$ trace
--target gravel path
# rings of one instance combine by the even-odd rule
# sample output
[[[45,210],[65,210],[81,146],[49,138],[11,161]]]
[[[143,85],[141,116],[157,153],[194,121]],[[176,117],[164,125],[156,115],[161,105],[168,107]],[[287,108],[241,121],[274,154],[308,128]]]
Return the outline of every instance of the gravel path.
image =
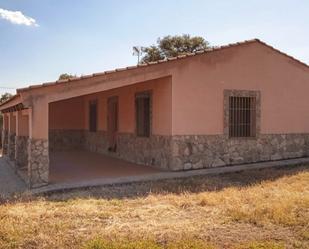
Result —
[[[8,197],[16,193],[20,193],[25,191],[27,188],[25,183],[17,176],[12,168],[8,163],[3,157],[0,157],[0,197]]]

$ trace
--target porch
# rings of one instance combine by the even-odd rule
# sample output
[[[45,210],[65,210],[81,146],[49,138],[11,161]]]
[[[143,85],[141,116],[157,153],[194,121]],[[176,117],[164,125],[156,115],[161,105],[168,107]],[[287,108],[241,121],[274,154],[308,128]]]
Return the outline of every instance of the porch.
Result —
[[[48,184],[70,183],[116,177],[128,177],[159,172],[169,168],[171,125],[171,77],[161,77],[153,80],[143,81],[133,84],[85,94],[81,91],[73,97],[69,91],[67,97],[62,96],[59,100],[60,93],[56,91],[52,95],[43,87],[44,93],[37,99],[32,98],[31,101],[38,101],[27,106],[19,96],[13,106],[3,107],[2,111],[4,119],[3,139],[4,155],[17,172],[21,175],[31,188],[41,187]]]
[[[69,183],[74,183],[82,181],[89,181],[97,179],[103,180],[109,178],[136,176],[161,172],[160,170],[153,167],[147,167],[122,160],[101,154],[82,150],[76,150],[74,151],[63,151],[50,153],[50,169],[49,180],[50,184]]]

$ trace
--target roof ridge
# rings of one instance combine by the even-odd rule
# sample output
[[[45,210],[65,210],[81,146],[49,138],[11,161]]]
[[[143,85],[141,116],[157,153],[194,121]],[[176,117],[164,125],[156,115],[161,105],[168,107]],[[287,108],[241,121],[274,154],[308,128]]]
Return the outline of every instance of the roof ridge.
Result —
[[[171,61],[178,60],[194,56],[211,52],[225,49],[229,48],[243,45],[255,42],[257,42],[268,47],[281,54],[307,67],[309,67],[307,64],[283,52],[264,42],[257,38],[242,41],[219,46],[215,46],[201,50],[186,54],[173,57],[169,57],[164,59],[146,63],[139,64],[137,65],[118,68],[112,70],[108,70],[101,72],[94,73],[86,75],[81,75],[80,77],[76,77],[67,79],[41,83],[42,84],[31,85],[27,87],[16,89],[17,93],[24,91],[42,87],[47,86],[74,81],[82,80],[83,79],[106,75],[119,72],[136,69],[138,68],[165,63]]]

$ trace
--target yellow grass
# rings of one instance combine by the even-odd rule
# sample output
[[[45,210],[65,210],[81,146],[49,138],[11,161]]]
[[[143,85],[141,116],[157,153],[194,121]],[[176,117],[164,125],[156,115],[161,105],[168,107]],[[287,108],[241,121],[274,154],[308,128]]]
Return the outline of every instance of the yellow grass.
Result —
[[[84,248],[89,249],[118,248],[122,249],[141,248],[157,249],[196,248],[250,248],[254,249],[263,248],[279,249],[284,248],[304,248],[308,246],[309,203],[309,172],[307,166],[293,168],[255,171],[212,177],[198,177],[185,180],[172,180],[154,183],[148,183],[117,187],[101,188],[57,194],[47,197],[22,197],[0,205],[0,248]]]

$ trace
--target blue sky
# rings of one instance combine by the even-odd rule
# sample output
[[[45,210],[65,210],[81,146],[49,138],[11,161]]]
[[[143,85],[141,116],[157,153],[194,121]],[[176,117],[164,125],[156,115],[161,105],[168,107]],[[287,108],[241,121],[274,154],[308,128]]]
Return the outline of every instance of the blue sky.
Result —
[[[132,46],[137,45],[147,46],[156,42],[157,38],[167,35],[186,34],[203,36],[213,45],[220,45],[254,38],[258,38],[283,51],[309,64],[309,0],[274,0],[270,1],[240,0],[223,0],[219,1],[195,0],[149,0],[145,1],[137,0],[43,0],[0,0],[0,87],[18,88],[32,84],[56,80],[61,73],[68,73],[80,75],[136,64],[137,58],[132,56]],[[8,11],[21,11],[20,15],[11,16]],[[13,91],[1,88],[0,92]]]

